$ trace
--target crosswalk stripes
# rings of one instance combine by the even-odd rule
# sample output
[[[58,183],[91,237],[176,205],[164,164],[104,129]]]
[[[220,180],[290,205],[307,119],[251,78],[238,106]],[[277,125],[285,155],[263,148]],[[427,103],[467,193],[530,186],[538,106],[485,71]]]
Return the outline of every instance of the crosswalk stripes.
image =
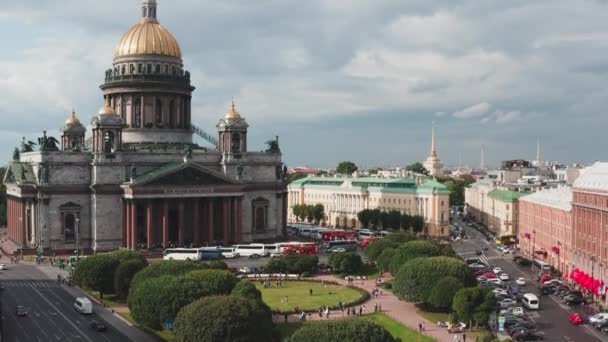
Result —
[[[27,281],[13,281],[9,280],[7,281],[1,281],[0,283],[6,288],[23,288],[27,287],[40,288],[53,288],[58,286],[57,282],[44,280],[40,281],[33,280]]]

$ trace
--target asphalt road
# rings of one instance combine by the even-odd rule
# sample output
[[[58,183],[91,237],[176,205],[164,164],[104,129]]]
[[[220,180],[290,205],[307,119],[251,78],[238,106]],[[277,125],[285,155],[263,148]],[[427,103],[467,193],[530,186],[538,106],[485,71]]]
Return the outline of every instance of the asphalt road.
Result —
[[[543,334],[545,341],[566,342],[585,342],[608,341],[608,337],[588,325],[575,326],[570,323],[568,318],[572,313],[581,311],[579,307],[570,307],[560,304],[554,296],[540,296],[540,311],[527,311],[529,317],[536,323],[539,333]],[[454,243],[453,247],[456,252],[464,257],[475,257],[475,251],[481,250],[484,245],[489,247],[488,251],[484,251],[484,255],[480,259],[491,267],[500,266],[504,272],[509,274],[512,282],[519,277],[524,277],[527,281],[525,292],[538,294],[538,285],[536,281],[536,275],[530,267],[522,267],[515,264],[512,260],[512,255],[502,256],[493,244],[486,242],[485,237],[474,229],[465,227],[467,237],[464,241]],[[463,225],[457,221],[455,225]]]
[[[104,321],[96,314],[84,316],[75,311],[72,305],[75,299],[55,281],[51,280],[34,266],[7,264],[8,270],[0,271],[0,283],[5,287],[1,294],[2,304],[2,319],[3,337],[5,341],[18,342],[113,342],[131,341],[107,323],[107,332],[97,332],[89,327],[89,322],[94,319],[98,321]],[[17,317],[15,310],[16,305],[21,305],[27,308],[28,314],[24,317]]]

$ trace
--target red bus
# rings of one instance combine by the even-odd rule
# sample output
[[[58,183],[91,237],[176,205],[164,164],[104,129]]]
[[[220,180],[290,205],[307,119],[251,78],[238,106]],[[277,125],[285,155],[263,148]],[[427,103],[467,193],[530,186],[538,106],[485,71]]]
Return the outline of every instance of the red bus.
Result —
[[[303,244],[301,245],[289,245],[284,247],[282,254],[283,256],[290,255],[317,255],[317,245],[315,244]]]
[[[358,238],[358,232],[354,231],[324,231],[320,233],[321,235],[321,240],[325,241],[346,240],[357,240]]]
[[[381,239],[381,237],[365,237],[367,238],[363,238],[360,242],[360,246],[363,250],[364,249],[371,244]]]

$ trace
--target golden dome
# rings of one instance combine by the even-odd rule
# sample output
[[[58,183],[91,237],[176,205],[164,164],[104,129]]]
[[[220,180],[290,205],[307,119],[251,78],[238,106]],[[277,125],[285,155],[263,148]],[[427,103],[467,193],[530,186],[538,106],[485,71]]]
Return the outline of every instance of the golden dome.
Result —
[[[75,115],[74,109],[71,114],[70,119],[69,117],[67,121],[66,119],[65,125],[74,125],[72,126],[80,125],[81,123],[77,117]]]
[[[229,120],[237,120],[241,118],[240,114],[235,108],[235,103],[236,102],[232,101],[231,107],[229,111],[225,114],[224,119]]]
[[[156,21],[142,21],[133,27],[124,34],[116,48],[115,53],[115,58],[134,55],[160,55],[181,58],[181,50],[177,41],[171,33],[163,27]]]
[[[114,110],[113,108],[106,104],[104,107],[100,108],[99,112],[98,110],[98,115],[104,116],[113,115],[117,115]]]

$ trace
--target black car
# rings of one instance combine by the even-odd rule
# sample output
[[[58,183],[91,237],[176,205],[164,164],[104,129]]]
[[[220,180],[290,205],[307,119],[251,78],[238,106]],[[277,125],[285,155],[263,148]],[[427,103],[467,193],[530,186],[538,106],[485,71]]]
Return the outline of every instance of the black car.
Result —
[[[524,258],[521,258],[515,261],[519,266],[530,266],[532,263],[533,262],[529,260]]]
[[[25,307],[20,305],[17,305],[16,308],[16,315],[19,317],[23,317],[27,315],[27,311]]]
[[[522,322],[511,326],[507,329],[508,335],[512,335],[520,330],[529,330],[527,331],[535,330],[536,328],[535,324],[532,322]]]
[[[474,253],[476,253],[476,255],[480,256],[484,253],[480,250],[478,250]]]
[[[539,286],[539,292],[541,295],[545,295],[552,294],[556,291],[556,285],[543,285]]]
[[[563,298],[563,303],[569,306],[570,305],[577,305],[584,304],[585,302],[584,298],[574,295],[568,295]]]
[[[544,340],[543,336],[534,333],[529,331],[525,331],[525,332],[514,334],[512,337],[513,341],[539,341]]]
[[[599,330],[603,330],[604,328],[608,328],[608,320],[604,320],[593,324],[594,327]]]
[[[104,323],[96,320],[92,320],[91,322],[90,320],[89,327],[93,329],[94,329],[99,332],[102,332],[107,330],[107,328]]]

